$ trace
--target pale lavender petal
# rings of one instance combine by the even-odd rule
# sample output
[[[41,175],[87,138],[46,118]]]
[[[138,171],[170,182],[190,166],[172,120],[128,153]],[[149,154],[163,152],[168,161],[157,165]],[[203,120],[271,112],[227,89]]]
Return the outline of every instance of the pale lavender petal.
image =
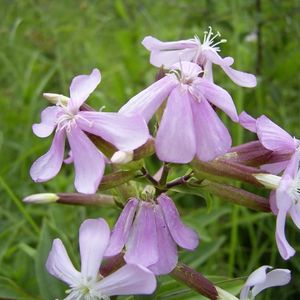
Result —
[[[254,298],[258,294],[265,289],[270,287],[281,286],[285,285],[289,283],[291,279],[291,274],[290,270],[286,269],[275,269],[267,273],[265,281],[261,283],[254,286],[252,290],[252,295]]]
[[[177,63],[176,63],[172,66],[172,70],[178,70],[187,78],[195,78],[201,73],[203,73],[203,71],[202,67],[195,63],[187,61],[181,61]],[[188,87],[187,85],[186,87]]]
[[[43,182],[55,177],[60,170],[63,162],[65,142],[65,131],[64,130],[60,131],[57,131],[54,136],[52,144],[48,152],[36,160],[33,164],[30,170],[30,175],[35,182]]]
[[[146,49],[150,51],[157,50],[162,50],[160,51],[167,50],[178,50],[188,48],[194,48],[198,46],[198,45],[194,39],[183,40],[167,42],[163,42],[151,36],[146,36],[141,43]]]
[[[282,172],[286,168],[289,161],[282,161],[280,162],[268,163],[260,166],[261,171],[262,170],[270,173],[276,175]]]
[[[161,161],[180,163],[188,163],[193,159],[196,153],[196,145],[193,121],[193,117],[190,104],[193,100],[187,91],[178,87],[172,91],[169,97],[157,134],[155,142],[157,155]]]
[[[70,100],[68,106],[70,109],[77,112],[81,106],[89,96],[96,88],[100,82],[101,80],[101,75],[99,70],[94,68],[90,75],[81,75],[74,77],[71,83],[70,88]]]
[[[254,133],[256,133],[256,119],[254,118],[250,115],[244,111],[239,115],[239,123],[246,129]]]
[[[223,58],[215,51],[211,49],[206,49],[201,52],[201,56],[204,56],[206,60],[206,61],[211,62],[214,64],[215,64],[226,67],[231,65],[234,63],[234,59],[231,57],[227,57]]]
[[[192,101],[192,107],[194,123],[194,127],[196,138],[196,147],[197,155],[201,160],[206,161],[212,160],[219,156],[223,155],[228,152],[231,147],[231,138],[228,130],[207,101],[204,98],[200,103],[196,101]]]
[[[276,201],[276,192],[277,191],[273,190],[270,192],[269,201],[271,210],[275,216],[276,215],[278,214],[278,209]]]
[[[112,256],[116,255],[121,252],[124,246],[128,239],[133,220],[136,210],[139,201],[137,199],[133,198],[128,201],[128,202],[124,208],[115,225],[113,230],[112,231],[110,241],[105,253],[105,256]]]
[[[50,274],[63,281],[72,287],[76,286],[80,283],[81,279],[81,274],[74,267],[71,261],[61,240],[59,239],[55,239],[52,244],[52,248],[47,259],[46,266],[47,269]]]
[[[81,129],[85,131],[93,134],[99,136],[117,147],[119,150],[126,151],[134,150],[144,144],[150,137],[149,132],[147,125],[145,121],[142,117],[138,115],[134,116],[125,116],[119,113],[91,112],[93,111],[80,111],[78,114],[79,117],[77,121]]]
[[[142,294],[151,294],[155,291],[156,287],[156,279],[154,275],[148,270],[140,265],[127,264],[115,272],[96,283],[93,290],[100,292],[99,293],[104,296],[125,295]]]
[[[283,259],[287,260],[295,254],[295,251],[290,245],[286,239],[285,234],[286,211],[281,210],[279,209],[277,217],[276,226],[276,239],[277,245],[279,252]]]
[[[159,205],[155,205],[155,215],[156,227],[158,242],[158,247],[159,257],[158,261],[154,264],[147,268],[156,275],[162,275],[170,273],[174,269],[176,265],[178,260],[177,249],[176,243],[175,243],[165,222],[163,213]]]
[[[234,122],[238,122],[239,118],[236,109],[235,105],[230,95],[227,91],[220,87],[206,80],[199,79],[193,84],[191,93],[200,101],[204,98],[203,97],[226,113]],[[196,96],[200,93],[199,97]]]
[[[110,236],[110,230],[108,225],[104,219],[98,218],[100,219],[88,219],[83,222],[80,227],[79,234],[79,241],[81,261],[81,273],[84,278],[88,279],[92,278],[96,280],[103,257],[105,251],[108,245]]]
[[[266,273],[267,269],[272,268],[271,266],[265,265],[267,266],[262,266],[258,268],[258,269],[251,273],[246,281],[244,286],[241,291],[240,296],[240,300],[247,300],[249,299],[249,295],[250,289],[251,287],[264,282],[265,281],[267,277]]]
[[[247,87],[251,88],[256,86],[257,84],[256,77],[252,74],[244,72],[238,71],[234,69],[229,66],[220,65],[221,67],[227,75],[232,81],[238,85],[243,87]]]
[[[166,194],[162,194],[156,199],[161,208],[167,225],[170,232],[175,242],[181,247],[190,250],[194,250],[198,246],[199,242],[199,238],[197,233],[193,230],[181,222],[180,216],[175,205],[170,197],[169,198]]]
[[[151,51],[150,58],[150,63],[157,67],[164,66],[168,68],[174,64],[180,61],[190,61],[194,60],[197,53],[197,50],[199,46],[194,39],[169,42],[163,42],[151,36],[146,36],[142,42],[143,46],[148,50]]]
[[[174,87],[179,84],[174,74],[168,75],[157,81],[144,90],[139,93],[132,98],[118,111],[124,115],[135,115],[139,114],[143,116],[147,123],[148,123],[156,111],[161,105],[168,96]]]
[[[103,155],[89,139],[82,131],[81,129],[76,126],[75,125],[67,135],[71,150],[74,161],[75,171],[75,186],[77,191],[83,193],[94,193],[97,191],[98,187],[103,175],[105,166],[105,160]]]
[[[269,119],[263,115],[257,119],[257,124],[256,122],[257,130],[257,134],[260,141],[264,147],[270,150],[275,151],[282,153],[293,153],[296,148],[294,140],[289,134]]]
[[[213,72],[212,63],[209,61],[207,61],[205,65],[203,70],[204,72],[203,79],[207,80],[208,81],[213,83],[214,79],[213,81]]]
[[[126,252],[124,258],[127,263],[139,264],[147,267],[148,266],[153,264],[158,261],[158,253],[157,234],[155,224],[155,220],[153,208],[153,204],[144,202],[140,204],[140,207],[135,219],[132,229],[130,233],[128,241],[126,244]]]
[[[51,134],[56,126],[57,114],[60,110],[60,108],[56,106],[50,106],[43,110],[41,114],[41,123],[39,123],[33,124],[32,128],[35,135],[42,138],[47,137]]]
[[[283,179],[287,179],[294,178],[297,176],[298,171],[300,167],[300,152],[298,149],[291,157],[291,158],[288,163],[283,175]]]

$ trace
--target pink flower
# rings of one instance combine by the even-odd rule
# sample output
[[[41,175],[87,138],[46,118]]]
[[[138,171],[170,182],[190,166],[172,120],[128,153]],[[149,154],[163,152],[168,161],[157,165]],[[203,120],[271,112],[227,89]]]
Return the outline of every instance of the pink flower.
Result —
[[[84,193],[95,193],[102,178],[105,166],[105,157],[91,141],[85,133],[86,132],[100,137],[116,146],[119,150],[130,151],[140,146],[146,142],[149,136],[147,125],[141,117],[137,116],[128,117],[117,113],[98,112],[90,111],[80,111],[81,106],[95,89],[101,80],[100,70],[94,69],[90,75],[80,75],[74,78],[70,86],[70,99],[64,97],[64,102],[59,102],[56,106],[48,107],[41,112],[41,123],[33,125],[33,132],[39,137],[43,138],[48,136],[56,129],[53,141],[49,151],[34,162],[29,173],[35,182],[44,182],[56,176],[62,165],[64,157],[65,141],[66,136],[72,152],[72,159],[67,161],[74,162],[75,170],[75,186],[78,191]]]
[[[110,236],[110,231],[108,226],[104,219],[88,219],[81,224],[79,232],[79,241],[81,260],[81,272],[77,271],[74,267],[61,240],[56,238],[54,241],[46,263],[46,267],[49,273],[69,285],[70,289],[67,290],[68,296],[64,299],[69,300],[76,300],[80,299],[91,300],[109,299],[110,296],[116,295],[149,294],[153,293],[156,287],[156,280],[154,275],[147,269],[139,265],[127,264],[108,276],[104,278],[99,274],[99,270],[103,257],[105,251],[108,245]]]
[[[231,138],[227,129],[217,115],[211,105],[215,105],[224,111],[233,121],[238,122],[238,117],[235,106],[230,95],[222,88],[198,76],[203,72],[201,67],[196,64],[189,62],[184,62],[176,64],[168,74],[135,96],[126,104],[120,109],[120,113],[131,116],[140,113],[145,119],[148,122],[167,97],[167,102],[157,134],[155,144],[158,157],[162,160],[167,162],[182,163],[189,163],[195,156],[204,161],[208,161],[226,153],[231,148]]]
[[[112,232],[110,243],[106,251],[105,256],[113,256],[121,252],[125,244],[126,252],[124,258],[127,263],[140,264],[148,268],[156,275],[166,274],[172,271],[176,265],[178,258],[176,245],[189,250],[193,250],[198,246],[199,240],[198,235],[191,229],[186,226],[181,222],[179,214],[172,200],[166,194],[162,194],[156,199],[157,203],[140,201],[134,198],[130,199],[120,216]]]
[[[296,150],[300,145],[300,140],[294,138],[288,133],[277,125],[264,115],[263,115],[256,119],[251,116],[245,112],[242,112],[239,117],[239,121],[242,126],[252,132],[256,133],[258,137],[259,141],[264,148],[273,152],[272,156],[267,164],[261,166],[262,171],[263,170],[274,174],[278,174],[284,170],[289,162],[290,156],[294,154]]]
[[[268,288],[277,286],[281,286],[285,285],[289,283],[291,279],[291,274],[290,270],[286,269],[275,269],[267,273],[267,270],[273,268],[270,266],[262,266],[250,274],[240,294],[240,300],[254,300],[256,296],[264,290]]]
[[[220,66],[226,74],[230,77],[232,81],[241,86],[248,87],[252,87],[256,86],[256,79],[254,75],[235,70],[231,66],[234,62],[233,57],[228,57],[222,58],[218,53],[220,50],[218,45],[227,41],[223,39],[218,42],[214,40],[221,35],[219,32],[215,35],[213,34],[211,26],[209,27],[209,31],[204,34],[203,44],[196,35],[193,39],[168,42],[163,42],[153,37],[149,36],[145,37],[142,43],[145,48],[151,52],[150,63],[157,67],[164,66],[169,69],[172,65],[181,61],[188,61],[196,63],[200,65],[204,71],[204,77],[212,82],[213,78],[212,69],[212,64],[216,64]]]

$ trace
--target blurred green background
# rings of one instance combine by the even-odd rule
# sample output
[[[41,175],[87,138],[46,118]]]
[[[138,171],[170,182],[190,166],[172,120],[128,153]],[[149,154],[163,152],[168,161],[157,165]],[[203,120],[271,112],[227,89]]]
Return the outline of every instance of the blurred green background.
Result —
[[[294,0],[227,0],[153,1],[149,0],[135,1],[110,0],[96,1],[0,0],[0,266],[0,299],[53,299],[62,295],[66,287],[45,273],[44,263],[54,237],[60,237],[65,242],[73,260],[79,261],[77,250],[77,236],[80,223],[87,217],[106,217],[111,226],[120,211],[113,209],[90,209],[57,205],[33,206],[24,206],[20,200],[31,193],[73,191],[73,166],[65,166],[56,178],[44,184],[34,184],[28,174],[32,162],[48,149],[52,138],[42,140],[34,136],[31,130],[32,123],[40,121],[40,111],[48,105],[41,95],[45,92],[61,93],[67,95],[71,79],[78,74],[88,74],[95,66],[101,70],[102,82],[87,102],[97,109],[104,105],[107,111],[115,111],[132,96],[152,82],[157,70],[149,64],[149,53],[139,44],[145,35],[152,35],[162,40],[173,40],[191,38],[196,34],[201,38],[209,25],[229,41],[221,46],[223,56],[234,56],[236,69],[255,73],[258,77],[258,86],[254,89],[238,88],[219,69],[215,69],[215,81],[231,93],[240,112],[245,109],[254,116],[266,114],[292,134],[300,138],[299,116],[300,112],[299,87],[300,46],[300,1]],[[177,195],[177,204],[186,222],[198,230],[202,240],[200,247],[193,253],[181,252],[181,259],[206,275],[226,289],[236,292],[243,282],[229,278],[245,276],[262,264],[291,268],[293,275],[292,283],[286,287],[274,289],[263,294],[259,299],[300,299],[300,259],[298,254],[288,262],[284,262],[278,254],[274,240],[275,218],[271,214],[257,213],[241,207],[233,206],[212,197],[205,202],[201,197]],[[203,299],[166,276],[160,279],[161,285],[155,299]],[[235,144],[253,139],[252,135],[226,121],[232,132]],[[296,250],[300,251],[299,234],[294,225],[289,223],[287,227],[289,239]]]

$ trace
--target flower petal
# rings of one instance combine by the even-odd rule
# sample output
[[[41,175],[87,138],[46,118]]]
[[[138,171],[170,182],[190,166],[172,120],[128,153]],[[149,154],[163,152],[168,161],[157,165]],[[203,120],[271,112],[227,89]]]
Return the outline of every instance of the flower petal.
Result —
[[[256,77],[252,74],[244,72],[238,71],[234,69],[229,66],[220,65],[221,67],[227,75],[232,81],[238,85],[243,87],[247,87],[251,88],[256,86],[257,84]]]
[[[104,219],[98,218],[100,219],[88,219],[83,222],[80,227],[79,234],[79,241],[81,261],[81,272],[84,278],[88,279],[92,278],[96,280],[103,257],[105,251],[108,245],[110,236],[110,230],[108,225]]]
[[[47,259],[46,266],[47,269],[50,274],[63,281],[69,285],[69,286],[73,287],[79,284],[81,280],[81,274],[74,267],[71,261],[61,240],[56,238],[53,242],[51,250]]]
[[[156,288],[156,279],[154,275],[148,270],[140,265],[127,264],[108,276],[104,278],[100,281],[95,284],[94,290],[99,292],[102,296],[126,295],[139,294],[150,294],[154,292]]]
[[[105,253],[105,256],[112,256],[116,255],[121,252],[126,242],[127,242],[130,231],[133,221],[134,216],[138,205],[138,200],[134,198],[133,198],[128,201],[128,202],[124,208],[115,225],[113,230],[112,231],[110,241]]]
[[[174,74],[168,75],[157,81],[144,90],[139,93],[129,100],[129,101],[118,111],[124,115],[134,115],[141,114],[146,121],[148,123],[156,111],[167,97],[171,91],[178,83],[178,82]]]
[[[265,281],[262,283],[255,285],[253,289],[252,290],[252,295],[254,298],[258,294],[265,289],[270,287],[281,286],[285,285],[289,283],[291,279],[291,274],[290,270],[286,269],[275,269],[267,273]]]
[[[103,175],[105,166],[105,160],[103,155],[89,139],[82,131],[81,129],[76,126],[75,125],[67,135],[70,146],[72,152],[72,156],[74,161],[75,173],[75,186],[78,192],[85,193],[94,193],[97,191],[98,187]]]
[[[192,94],[197,97],[199,101],[201,101],[203,97],[226,113],[234,122],[238,122],[239,118],[237,114],[236,108],[234,103],[230,95],[227,91],[220,87],[206,80],[203,80],[199,78],[192,87],[193,89]],[[198,98],[196,94],[200,94]]]
[[[175,205],[170,197],[165,194],[161,194],[157,199],[157,203],[158,202],[162,210],[166,223],[171,234],[175,242],[181,247],[189,250],[193,250],[197,247],[199,243],[199,239],[198,235],[195,231],[183,224],[181,220],[178,212]]]
[[[153,264],[158,261],[158,253],[157,234],[155,224],[155,219],[154,215],[153,206],[151,203],[142,202],[133,224],[132,230],[131,230],[128,241],[126,244],[126,252],[124,258],[127,263],[139,264],[147,267],[148,266]]]
[[[290,245],[286,239],[285,234],[286,211],[281,210],[279,209],[277,217],[276,226],[276,239],[277,245],[279,252],[283,259],[287,260],[295,254],[295,251]]]
[[[30,175],[35,182],[43,182],[55,177],[60,170],[62,165],[64,153],[65,141],[65,131],[57,131],[54,136],[52,144],[48,152],[36,160],[33,164],[30,170]]]
[[[216,51],[211,49],[212,48],[209,48],[202,51],[201,54],[200,59],[202,55],[202,57],[205,57],[206,61],[215,64],[222,66],[229,66],[233,64],[234,63],[234,59],[232,57],[228,57],[222,58]]]
[[[228,152],[231,147],[231,138],[229,133],[227,129],[212,108],[208,102],[204,98],[200,103],[196,101],[192,101],[192,107],[194,123],[194,127],[196,138],[196,147],[197,155],[201,160],[206,161],[212,160],[221,155],[223,155]]]
[[[170,273],[175,267],[177,263],[178,259],[176,243],[175,243],[165,222],[163,213],[159,205],[155,205],[155,217],[156,227],[158,242],[158,248],[159,256],[158,261],[154,264],[149,266],[148,269],[156,275],[162,275]]]
[[[295,204],[290,208],[289,213],[294,223],[297,227],[299,230],[300,228],[300,210],[299,203],[300,205],[299,201],[297,204]]]
[[[57,113],[59,112],[60,108],[56,106],[51,106],[44,109],[41,114],[41,123],[39,123],[33,124],[32,128],[35,135],[42,138],[47,137],[51,134],[56,126]]]
[[[282,161],[280,162],[268,163],[260,166],[261,171],[262,170],[270,173],[276,175],[280,173],[286,168],[289,161]]]
[[[239,123],[246,129],[254,133],[256,133],[256,119],[254,118],[250,115],[244,111],[239,115]]]
[[[278,214],[278,208],[276,202],[276,192],[277,191],[273,190],[270,192],[269,201],[271,210],[275,216],[276,215]]]
[[[74,77],[71,83],[70,88],[70,98],[71,98],[68,104],[69,108],[72,110],[77,112],[81,106],[89,96],[96,88],[100,82],[101,80],[101,75],[99,70],[94,68],[90,75],[81,75]]]
[[[273,122],[264,115],[257,119],[257,124],[256,122],[257,130],[257,134],[260,141],[264,147],[270,150],[275,151],[282,153],[293,153],[296,148],[294,140],[288,133]]]
[[[164,67],[170,68],[174,64],[180,61],[193,61],[197,53],[197,48],[199,47],[195,40],[191,39],[192,40],[185,40],[169,42],[162,42],[159,40],[150,36],[146,36],[142,42],[143,46],[151,52],[150,57],[150,63],[157,67],[166,66]]]
[[[82,130],[93,134],[101,137],[107,141],[114,145],[119,149],[123,151],[129,151],[137,148],[142,145],[148,140],[149,136],[149,131],[146,123],[139,115],[133,116],[125,116],[121,114],[117,113],[91,112],[93,111],[81,111],[78,113],[79,117],[77,122]]]
[[[178,87],[172,91],[169,97],[157,134],[155,142],[157,155],[159,159],[167,162],[182,163],[188,163],[194,158],[196,151],[196,145],[193,124],[193,117],[190,102],[193,100],[187,91],[183,91]]]

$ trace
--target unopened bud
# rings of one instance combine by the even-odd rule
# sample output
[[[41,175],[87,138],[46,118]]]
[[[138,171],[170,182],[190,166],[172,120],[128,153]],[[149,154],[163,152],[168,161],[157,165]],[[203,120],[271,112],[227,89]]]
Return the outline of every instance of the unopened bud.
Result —
[[[266,187],[272,189],[277,189],[279,185],[281,178],[282,177],[270,174],[259,173],[257,174],[253,174],[254,177],[262,184]]]
[[[35,194],[28,196],[22,200],[26,203],[40,204],[51,203],[56,202],[59,198],[60,197],[56,194],[52,193],[38,193],[40,194]]]
[[[216,286],[216,291],[217,289],[218,295],[217,300],[239,300],[238,298],[226,291]]]
[[[60,94],[50,93],[43,93],[43,97],[51,103],[55,104],[63,104],[61,105],[66,106],[68,103],[70,99],[70,98]]]
[[[115,164],[124,164],[128,163],[133,160],[133,151],[116,151],[111,158],[111,162]]]

